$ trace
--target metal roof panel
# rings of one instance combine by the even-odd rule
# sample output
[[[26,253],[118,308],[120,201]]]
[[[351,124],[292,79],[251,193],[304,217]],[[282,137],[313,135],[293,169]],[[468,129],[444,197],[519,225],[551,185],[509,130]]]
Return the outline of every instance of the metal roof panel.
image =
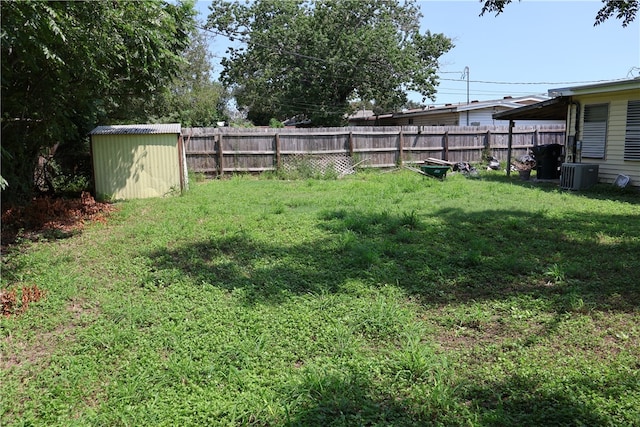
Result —
[[[567,107],[569,104],[569,99],[565,97],[557,97],[537,103],[524,106],[517,108],[495,113],[492,115],[493,119],[504,120],[566,120],[567,116]]]
[[[145,134],[181,134],[181,125],[178,123],[172,123],[170,124],[144,124],[122,125],[118,125],[98,126],[90,132],[90,135],[102,135]]]

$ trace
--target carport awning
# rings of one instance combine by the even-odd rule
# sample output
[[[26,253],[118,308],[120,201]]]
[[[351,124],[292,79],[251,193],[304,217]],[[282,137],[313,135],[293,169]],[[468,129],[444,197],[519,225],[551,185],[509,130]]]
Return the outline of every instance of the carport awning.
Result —
[[[511,165],[512,135],[512,129],[515,120],[564,120],[566,123],[568,106],[570,101],[570,97],[557,97],[551,99],[507,111],[496,113],[491,116],[495,119],[506,120],[510,120],[508,141],[507,160],[507,164]],[[507,176],[510,176],[510,165],[506,168]]]
[[[508,120],[566,120],[567,116],[567,107],[570,101],[568,97],[558,97],[521,107],[501,112],[495,113],[492,115],[493,119]]]

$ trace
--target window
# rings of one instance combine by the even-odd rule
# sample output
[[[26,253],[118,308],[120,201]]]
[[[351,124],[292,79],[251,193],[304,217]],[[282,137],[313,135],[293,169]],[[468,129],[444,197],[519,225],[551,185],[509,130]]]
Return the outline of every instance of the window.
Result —
[[[633,100],[628,102],[627,108],[626,127],[624,153],[624,160],[640,160],[640,100]]]
[[[584,122],[582,146],[582,157],[591,158],[598,158],[603,159],[605,156],[605,152],[607,128],[608,110],[608,104],[599,104],[595,105],[586,105],[584,112]]]

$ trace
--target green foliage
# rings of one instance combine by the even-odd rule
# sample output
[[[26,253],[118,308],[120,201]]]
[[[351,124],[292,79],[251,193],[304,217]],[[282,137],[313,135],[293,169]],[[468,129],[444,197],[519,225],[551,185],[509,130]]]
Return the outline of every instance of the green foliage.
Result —
[[[4,147],[0,146],[0,159],[2,159],[4,164],[4,161],[8,161],[9,160],[13,157]],[[0,191],[7,189],[8,183],[5,178],[0,175]]]
[[[181,123],[185,127],[215,127],[217,122],[229,120],[225,109],[230,97],[229,92],[219,83],[211,80],[211,54],[208,50],[208,43],[204,33],[194,28],[190,36],[191,42],[182,55],[184,61],[179,67],[177,74],[170,83],[154,101],[153,121],[162,123],[173,122]]]
[[[166,91],[159,107],[155,112],[157,116],[151,121],[162,123],[172,122],[173,123],[180,123],[185,127],[215,127],[219,121],[226,121],[228,117],[225,112],[228,94],[221,84],[216,82],[211,81],[197,86],[185,92],[181,92],[176,90],[180,86],[180,82]],[[177,80],[181,82],[185,80]]]
[[[622,20],[622,26],[625,27],[634,21],[638,12],[639,0],[626,0],[622,1],[616,0],[602,0],[603,5],[599,10],[595,18],[594,26],[601,24],[614,15],[618,19]],[[487,12],[494,12],[498,15],[503,12],[505,7],[514,0],[481,0],[483,4],[482,10],[480,15],[483,15]]]
[[[349,100],[355,97],[365,100],[372,100],[383,109],[406,104],[406,89],[418,91],[426,98],[433,98],[437,84],[438,58],[453,47],[451,40],[441,34],[419,33],[420,9],[411,1],[405,2],[378,0],[364,2],[351,0],[311,1],[258,1],[245,4],[215,0],[212,5],[207,27],[232,39],[239,38],[246,42],[246,47],[230,48],[228,57],[223,59],[222,79],[227,84],[236,86],[235,92],[239,105],[247,107],[255,117],[283,119],[296,116],[308,117],[315,125],[339,125],[343,123],[345,114],[350,111]]]
[[[272,128],[284,128],[284,124],[280,121],[274,118],[271,118],[269,122],[269,127]]]
[[[41,189],[55,194],[69,196],[79,196],[82,192],[91,190],[91,182],[88,174],[78,173],[68,173],[67,170],[62,168],[58,161],[51,158],[40,171],[45,175],[46,179],[43,183],[45,187]]]
[[[11,185],[2,194],[3,200],[26,198],[33,188],[33,174],[39,155],[56,144],[79,143],[97,123],[134,122],[149,116],[150,101],[177,73],[182,51],[188,44],[195,14],[192,3],[167,3],[157,0],[133,2],[100,1],[79,2],[5,1],[0,2],[2,59],[2,146],[11,156],[2,155],[2,175]]]
[[[595,26],[600,24],[615,15],[616,18],[622,20],[622,26],[625,27],[635,20],[637,15],[640,2],[637,0],[625,0],[621,1],[617,0],[603,0],[604,5],[598,12],[594,25]]]

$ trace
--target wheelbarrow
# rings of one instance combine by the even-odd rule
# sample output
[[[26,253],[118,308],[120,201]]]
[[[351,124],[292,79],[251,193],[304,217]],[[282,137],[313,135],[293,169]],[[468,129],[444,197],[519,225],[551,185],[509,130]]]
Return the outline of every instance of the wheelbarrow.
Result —
[[[431,176],[436,178],[443,179],[446,177],[446,173],[448,172],[450,168],[449,166],[435,165],[421,165],[420,168],[423,174]]]

